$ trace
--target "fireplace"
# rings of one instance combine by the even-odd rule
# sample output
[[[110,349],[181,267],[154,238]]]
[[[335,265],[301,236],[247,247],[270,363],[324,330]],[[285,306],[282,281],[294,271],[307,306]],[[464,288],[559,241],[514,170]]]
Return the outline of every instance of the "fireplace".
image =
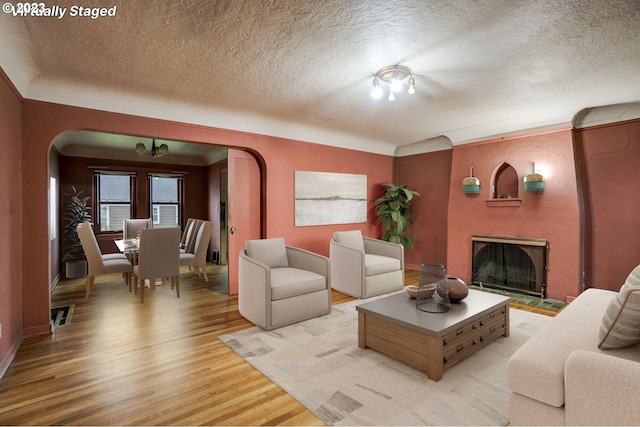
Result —
[[[543,239],[479,236],[472,236],[472,264],[471,283],[479,286],[538,296],[546,298],[546,278],[548,241]]]

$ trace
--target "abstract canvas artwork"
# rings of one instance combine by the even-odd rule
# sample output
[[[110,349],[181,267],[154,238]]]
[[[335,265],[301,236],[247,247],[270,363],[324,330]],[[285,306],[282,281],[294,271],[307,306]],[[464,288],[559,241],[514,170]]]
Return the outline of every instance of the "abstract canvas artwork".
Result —
[[[295,226],[309,226],[335,224],[367,223],[367,175],[302,171],[295,171]]]

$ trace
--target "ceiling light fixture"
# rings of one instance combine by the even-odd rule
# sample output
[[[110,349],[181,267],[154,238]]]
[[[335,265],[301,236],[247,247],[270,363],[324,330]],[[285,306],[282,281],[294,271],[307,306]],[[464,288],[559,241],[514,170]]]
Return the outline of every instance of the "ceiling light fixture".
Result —
[[[395,94],[403,90],[405,78],[407,80],[408,88],[407,93],[411,95],[415,94],[415,77],[411,70],[407,67],[402,65],[392,65],[381,68],[373,76],[373,86],[371,92],[371,98],[378,99],[383,95],[383,90],[380,84],[381,80],[389,84],[389,94],[387,99],[390,101],[394,101],[396,97]]]
[[[157,147],[155,143],[155,138],[152,141],[151,151],[147,152],[146,147],[144,143],[136,143],[136,152],[140,155],[149,155],[155,158],[158,158],[168,154],[168,147],[165,143]]]

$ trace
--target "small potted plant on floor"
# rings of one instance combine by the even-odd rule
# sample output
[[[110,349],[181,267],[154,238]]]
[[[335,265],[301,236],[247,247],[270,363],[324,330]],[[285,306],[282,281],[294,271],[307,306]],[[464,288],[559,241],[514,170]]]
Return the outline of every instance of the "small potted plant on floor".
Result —
[[[406,249],[415,245],[414,239],[407,232],[409,226],[413,225],[410,215],[412,211],[410,203],[414,196],[419,196],[418,192],[408,189],[406,185],[397,186],[391,183],[382,184],[386,189],[385,195],[379,198],[375,201],[377,218],[375,224],[382,222],[385,231],[382,237],[383,240],[398,244],[402,244]]]
[[[72,193],[64,193],[69,198],[66,205],[65,218],[67,222],[64,228],[65,237],[63,241],[68,242],[62,261],[66,263],[66,278],[72,278],[84,277],[87,273],[87,264],[82,244],[76,230],[77,226],[82,222],[91,220],[90,212],[89,197],[82,197],[82,191],[78,191],[72,185]]]

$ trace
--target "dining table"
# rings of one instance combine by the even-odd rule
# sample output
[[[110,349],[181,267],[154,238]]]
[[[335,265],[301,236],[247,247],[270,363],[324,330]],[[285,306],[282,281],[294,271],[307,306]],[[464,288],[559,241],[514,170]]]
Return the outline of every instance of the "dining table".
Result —
[[[133,238],[131,239],[122,239],[114,240],[114,242],[121,253],[125,254],[133,266],[137,265],[138,254],[139,250],[139,238]]]
[[[139,246],[140,240],[138,236],[138,238],[124,239],[118,239],[114,240],[114,242],[121,253],[125,254],[134,267],[138,264]],[[157,281],[149,281],[148,279],[144,281],[149,284],[149,289],[154,289],[156,284],[164,285],[164,280],[160,279]]]
[[[122,239],[114,240],[114,242],[120,251],[121,253],[125,254],[133,266],[137,265],[138,262],[139,246],[140,241],[139,238],[133,238],[131,239]],[[145,283],[151,290],[155,289],[156,284],[164,284],[163,280],[161,278],[158,282],[145,279]]]

